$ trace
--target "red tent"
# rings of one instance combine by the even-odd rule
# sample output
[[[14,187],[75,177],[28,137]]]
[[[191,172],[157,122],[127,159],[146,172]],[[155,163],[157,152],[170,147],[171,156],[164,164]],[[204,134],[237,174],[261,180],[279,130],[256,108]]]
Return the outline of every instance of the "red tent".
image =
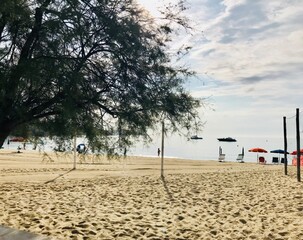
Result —
[[[297,157],[294,157],[292,160],[292,164],[293,166],[297,166]],[[303,156],[300,156],[300,166],[303,166]]]

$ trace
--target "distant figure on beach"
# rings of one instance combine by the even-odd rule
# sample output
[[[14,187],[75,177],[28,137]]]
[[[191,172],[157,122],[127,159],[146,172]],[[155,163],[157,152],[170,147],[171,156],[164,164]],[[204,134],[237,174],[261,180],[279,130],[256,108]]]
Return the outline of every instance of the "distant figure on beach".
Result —
[[[124,158],[126,158],[127,153],[127,149],[125,147],[124,150],[124,154],[123,152]]]
[[[21,150],[22,149],[20,145],[19,145],[17,149],[17,153],[21,153],[20,149]]]
[[[161,152],[160,148],[158,148],[158,157],[159,157]]]

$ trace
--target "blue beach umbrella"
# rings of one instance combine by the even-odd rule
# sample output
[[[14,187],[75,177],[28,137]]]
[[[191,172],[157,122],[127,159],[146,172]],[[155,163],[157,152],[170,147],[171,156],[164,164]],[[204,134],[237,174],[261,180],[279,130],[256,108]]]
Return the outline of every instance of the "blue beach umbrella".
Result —
[[[270,151],[270,153],[274,153],[283,154],[286,152],[285,151],[281,149],[278,149]],[[289,154],[288,152],[285,153]]]
[[[280,154],[284,154],[285,152],[285,151],[281,149],[278,149],[270,151],[270,153],[275,153],[279,154],[279,162],[280,160]],[[289,154],[289,152],[286,152],[286,154]]]

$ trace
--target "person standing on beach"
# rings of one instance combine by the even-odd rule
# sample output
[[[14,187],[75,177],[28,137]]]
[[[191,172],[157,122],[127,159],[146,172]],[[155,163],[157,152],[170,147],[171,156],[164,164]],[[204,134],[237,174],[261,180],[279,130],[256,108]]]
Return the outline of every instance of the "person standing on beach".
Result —
[[[161,152],[160,148],[158,148],[158,157],[159,157]]]
[[[126,146],[124,149],[124,154],[123,152],[124,158],[126,158],[127,152]]]

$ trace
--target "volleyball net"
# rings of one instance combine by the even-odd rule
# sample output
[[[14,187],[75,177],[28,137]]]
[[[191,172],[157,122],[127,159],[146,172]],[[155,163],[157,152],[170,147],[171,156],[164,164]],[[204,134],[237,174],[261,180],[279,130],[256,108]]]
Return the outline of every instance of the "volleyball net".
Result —
[[[286,116],[282,119],[284,119],[284,137],[287,144],[287,152],[289,153],[287,158],[288,160],[288,165],[298,166],[297,167],[297,175],[298,181],[301,181],[301,166],[303,166],[303,148],[301,140],[302,139],[303,131],[302,133],[303,125],[303,110],[301,110],[297,108],[294,115],[292,116]],[[287,176],[287,164],[285,164],[285,173]]]

